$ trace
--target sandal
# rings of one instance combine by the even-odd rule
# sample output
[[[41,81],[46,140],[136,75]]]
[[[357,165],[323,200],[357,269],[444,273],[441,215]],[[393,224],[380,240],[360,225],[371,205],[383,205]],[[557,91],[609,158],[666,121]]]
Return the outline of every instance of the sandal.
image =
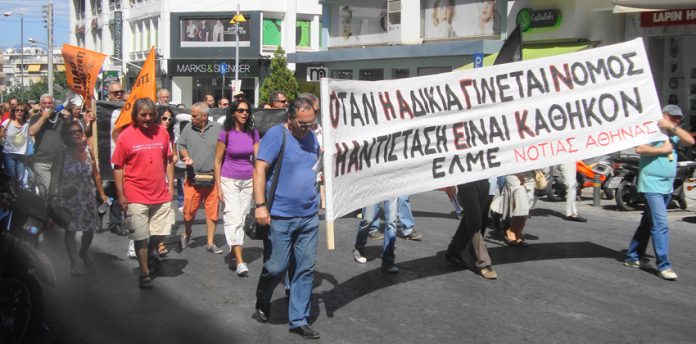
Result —
[[[507,233],[507,229],[503,234],[503,240],[508,246],[515,247],[520,246],[519,243],[519,241],[515,239],[509,239]]]
[[[142,289],[153,289],[154,286],[151,277],[150,279],[150,275],[141,275],[139,279],[139,287]]]
[[[167,253],[168,255],[168,250],[166,246],[162,241],[158,246],[158,255],[161,257],[166,257]]]

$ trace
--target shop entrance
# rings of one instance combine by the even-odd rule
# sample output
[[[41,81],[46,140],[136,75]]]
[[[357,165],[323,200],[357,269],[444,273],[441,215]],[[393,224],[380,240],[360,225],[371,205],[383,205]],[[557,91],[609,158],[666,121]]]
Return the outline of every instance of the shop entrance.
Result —
[[[216,102],[223,96],[231,100],[232,100],[232,96],[231,83],[234,79],[225,76],[223,84],[223,76],[213,77],[194,76],[192,81],[193,85],[192,89],[193,91],[192,98],[193,102],[204,101],[204,97],[206,94],[210,94],[214,95]],[[242,81],[242,90],[245,94],[246,99],[253,105],[256,101],[255,96],[256,82],[257,78],[240,78]]]

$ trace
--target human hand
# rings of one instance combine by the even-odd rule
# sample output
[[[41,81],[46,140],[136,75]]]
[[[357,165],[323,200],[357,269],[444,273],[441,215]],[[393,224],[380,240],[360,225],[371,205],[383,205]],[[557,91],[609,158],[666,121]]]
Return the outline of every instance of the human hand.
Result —
[[[255,211],[255,218],[258,224],[265,225],[270,225],[270,215],[266,206],[261,206],[263,207],[256,208]]]
[[[673,146],[670,140],[665,140],[663,144],[660,148],[661,148],[661,152],[666,154],[674,152],[673,151]]]
[[[183,161],[184,162],[186,166],[192,166],[194,163],[193,159],[189,158],[191,157],[188,157],[188,156],[184,158]]]
[[[659,119],[657,123],[658,127],[663,130],[669,132],[671,132],[674,127],[676,126],[672,121],[662,118],[663,119]]]

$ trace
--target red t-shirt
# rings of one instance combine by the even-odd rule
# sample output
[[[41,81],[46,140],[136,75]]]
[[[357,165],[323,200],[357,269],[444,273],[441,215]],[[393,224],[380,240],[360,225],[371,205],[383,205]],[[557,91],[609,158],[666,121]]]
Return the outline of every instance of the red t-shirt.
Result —
[[[166,164],[173,156],[168,131],[156,124],[146,133],[132,125],[122,131],[118,137],[111,161],[114,165],[124,168],[124,193],[129,203],[152,204],[159,204],[171,201],[172,197],[168,190],[166,178]]]
[[[10,113],[9,112],[5,112],[2,116],[1,120],[0,118],[0,123],[4,122],[6,119],[10,119],[9,118]]]

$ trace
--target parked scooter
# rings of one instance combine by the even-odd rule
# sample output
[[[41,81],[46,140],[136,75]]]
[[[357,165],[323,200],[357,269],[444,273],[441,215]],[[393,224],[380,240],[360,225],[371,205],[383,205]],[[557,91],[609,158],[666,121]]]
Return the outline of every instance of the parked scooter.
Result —
[[[40,281],[50,286],[55,286],[56,280],[55,271],[51,262],[37,247],[40,235],[46,226],[48,219],[45,208],[39,205],[45,204],[44,199],[28,190],[18,188],[14,180],[3,174],[0,184],[0,217],[3,217],[5,226],[0,231],[0,342],[9,344],[30,342],[38,336],[43,322],[43,300]]]
[[[595,176],[598,176],[600,182],[601,188],[605,195],[606,199],[610,200],[614,199],[614,189],[608,188],[608,182],[614,174],[614,170],[612,162],[608,156],[598,161],[588,165],[583,160],[576,162],[578,190],[578,194],[583,188],[590,187],[594,187]]]

